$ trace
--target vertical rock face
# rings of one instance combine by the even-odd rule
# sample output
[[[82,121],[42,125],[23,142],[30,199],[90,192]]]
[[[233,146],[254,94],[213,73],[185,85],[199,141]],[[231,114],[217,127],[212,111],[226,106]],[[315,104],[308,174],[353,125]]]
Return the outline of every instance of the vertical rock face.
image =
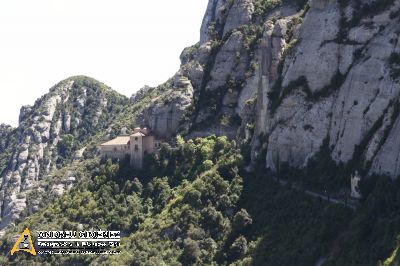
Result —
[[[348,2],[333,0],[316,0],[308,1],[309,6],[288,5],[274,2],[242,0],[224,1],[210,0],[202,25],[200,42],[195,46],[185,49],[181,56],[182,64],[178,74],[189,79],[193,88],[192,106],[185,111],[190,121],[183,124],[193,136],[213,134],[223,134],[236,137],[239,142],[251,141],[253,160],[257,159],[264,150],[266,167],[275,170],[277,158],[295,167],[304,167],[309,159],[320,149],[323,142],[328,138],[332,160],[345,163],[355,159],[362,160],[369,173],[387,174],[393,177],[399,175],[399,164],[395,153],[399,99],[399,75],[400,63],[396,59],[399,54],[399,19],[400,0],[386,2],[353,0]]]
[[[229,10],[223,30],[223,35],[225,36],[228,32],[237,28],[243,25],[250,24],[252,20],[252,16],[254,12],[254,6],[252,1],[250,0],[236,0],[238,1],[234,1],[230,9]]]
[[[374,159],[372,167],[370,171],[372,173],[374,173],[386,175],[398,177],[400,174],[400,166],[399,162],[400,156],[400,142],[399,138],[398,133],[400,129],[400,120],[398,117],[393,125],[391,129],[388,137],[383,145],[379,150]]]
[[[152,101],[145,109],[143,113],[143,123],[147,125],[158,135],[165,138],[168,138],[176,132],[179,126],[179,123],[188,107],[192,104],[193,94],[193,88],[190,81],[185,77],[177,75],[173,84],[172,91],[168,91]]]
[[[61,82],[51,89],[49,93],[36,101],[34,106],[25,106],[21,110],[19,127],[13,131],[14,144],[7,166],[0,176],[0,197],[1,215],[0,230],[18,217],[21,211],[25,209],[27,200],[27,195],[41,179],[59,164],[72,158],[74,154],[68,154],[65,150],[64,136],[71,136],[73,147],[78,148],[79,144],[83,143],[99,130],[109,125],[114,113],[108,111],[120,104],[126,104],[128,100],[105,87],[105,85],[86,77],[74,77]],[[8,133],[11,129],[2,125],[0,129],[1,139],[0,148],[5,149],[8,144],[4,142],[3,135]]]
[[[279,81],[279,62],[282,60],[283,52],[288,44],[287,43],[285,37],[288,33],[288,24],[290,20],[286,19],[279,19],[276,23],[268,22],[264,24],[264,33],[261,42],[262,44],[259,49],[258,53],[260,54],[259,69],[257,74],[258,78],[257,89],[257,99],[256,108],[254,137],[252,141],[253,151],[253,159],[257,158],[257,150],[259,150],[262,144],[259,137],[266,135],[271,127],[276,125],[272,125],[272,116],[269,111],[271,104],[269,96],[273,93],[272,89]],[[291,38],[297,38],[296,33]]]
[[[281,102],[271,117],[262,113],[262,106],[257,109],[265,122],[272,118],[272,127],[266,126],[265,132],[269,137],[266,164],[271,170],[276,168],[274,160],[278,155],[281,161],[289,162],[293,166],[302,167],[307,163],[307,159],[319,150],[324,139],[329,137],[334,161],[346,163],[353,158],[356,146],[366,142],[362,155],[365,161],[373,161],[370,173],[385,173],[394,177],[398,175],[398,163],[394,160],[382,159],[382,155],[397,157],[389,152],[387,141],[392,147],[396,145],[391,137],[396,127],[394,119],[380,125],[380,121],[393,106],[398,106],[400,86],[397,80],[392,77],[388,61],[392,53],[399,49],[398,44],[399,34],[398,19],[390,18],[390,14],[399,7],[399,0],[370,16],[363,17],[360,22],[350,26],[343,22],[342,16],[346,15],[345,11],[352,7],[340,5],[335,1],[313,1],[300,29],[299,42],[296,46],[294,56],[285,58],[280,91],[282,97]],[[386,129],[386,134],[381,134]]]
[[[294,60],[291,60],[283,80],[283,86],[288,86],[290,82],[296,81],[299,77],[305,76],[311,91],[317,91],[329,85],[332,78],[338,70],[339,62],[341,58],[339,45],[335,40],[339,31],[340,10],[339,5],[336,1],[324,1],[325,5],[315,4],[319,1],[313,1],[311,7],[304,19],[300,32],[299,40],[303,40],[298,43]]]
[[[226,0],[210,0],[208,4],[206,12],[204,17],[203,20],[200,32],[200,44],[203,44],[209,41],[210,41],[212,35],[216,25],[217,21],[221,16],[221,13],[225,12],[222,8],[226,2]]]
[[[206,90],[214,90],[222,86],[224,86],[229,78],[234,79],[239,79],[243,78],[246,70],[249,59],[244,46],[243,47],[244,38],[244,34],[239,31],[234,31],[229,37],[226,42],[222,44],[218,53],[215,58],[215,62],[210,72],[210,79],[206,86]]]

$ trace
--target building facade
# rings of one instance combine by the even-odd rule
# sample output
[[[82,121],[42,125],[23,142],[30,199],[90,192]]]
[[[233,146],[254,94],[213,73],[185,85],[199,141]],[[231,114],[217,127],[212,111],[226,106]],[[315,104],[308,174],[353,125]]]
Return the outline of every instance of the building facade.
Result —
[[[362,197],[360,193],[359,188],[358,186],[361,179],[361,178],[357,171],[356,171],[354,175],[351,176],[351,197],[358,199],[362,199],[360,198]]]
[[[155,152],[159,146],[160,142],[148,128],[140,128],[138,126],[130,136],[119,136],[114,139],[104,143],[100,147],[102,157],[116,159],[123,159],[130,155],[130,163],[132,167],[139,169],[143,168],[143,159],[146,154],[150,154]]]

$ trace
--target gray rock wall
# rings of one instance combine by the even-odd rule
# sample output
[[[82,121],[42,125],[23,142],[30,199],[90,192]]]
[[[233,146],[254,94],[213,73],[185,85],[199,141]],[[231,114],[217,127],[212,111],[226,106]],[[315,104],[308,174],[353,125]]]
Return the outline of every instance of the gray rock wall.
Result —
[[[187,108],[192,104],[193,96],[193,88],[190,81],[186,77],[177,75],[172,88],[168,91],[152,101],[143,111],[143,123],[151,128],[151,130],[159,136],[165,138],[169,138],[177,132],[181,120]]]
[[[193,82],[195,100],[197,94],[212,92],[220,93],[219,88],[226,86],[228,79],[240,79],[244,81],[240,91],[228,92],[221,98],[222,114],[229,114],[229,106],[234,106],[234,112],[243,119],[236,136],[239,142],[249,138],[248,126],[252,127],[252,157],[254,161],[260,154],[262,150],[266,150],[265,167],[276,169],[276,158],[298,167],[304,167],[309,159],[319,150],[324,140],[329,138],[332,158],[337,162],[346,163],[353,159],[355,148],[363,144],[361,155],[367,166],[371,166],[370,173],[388,174],[394,177],[398,175],[398,165],[395,154],[397,127],[393,118],[398,103],[400,90],[399,79],[393,76],[389,59],[393,53],[399,53],[399,18],[400,0],[386,6],[376,5],[377,1],[350,1],[346,3],[335,0],[309,0],[309,9],[298,12],[296,7],[279,6],[260,17],[255,16],[255,1],[237,0],[229,2],[210,1],[203,23],[199,48],[193,59],[179,70]],[[249,53],[243,48],[250,35],[242,30],[243,25],[262,27],[262,34]],[[197,109],[198,114],[195,123],[210,120],[209,110],[203,106]],[[216,127],[215,123],[208,128],[196,129],[196,135],[206,135],[215,131],[208,129]],[[216,54],[212,47],[216,41],[221,43]],[[222,32],[219,36],[214,33],[211,29]],[[211,68],[207,68],[211,58]]]
[[[276,168],[273,158],[279,155],[281,161],[289,162],[291,166],[304,167],[309,158],[318,151],[323,140],[329,136],[332,149],[332,158],[338,162],[348,162],[353,158],[355,147],[366,141],[370,150],[364,152],[365,160],[373,160],[373,166],[370,173],[384,173],[394,176],[398,175],[398,165],[393,159],[389,159],[393,154],[386,151],[388,144],[372,147],[372,143],[393,142],[393,137],[382,139],[384,134],[373,131],[373,126],[398,99],[400,90],[400,83],[391,77],[388,62],[389,57],[398,47],[399,30],[398,19],[390,19],[390,14],[399,7],[399,1],[373,16],[366,16],[356,26],[348,28],[344,39],[339,39],[340,21],[343,11],[336,1],[313,1],[301,27],[299,39],[294,56],[286,58],[284,64],[282,90],[288,87],[290,83],[301,77],[305,78],[309,90],[306,94],[303,85],[292,89],[292,92],[285,96],[276,112],[264,114],[260,106],[257,111],[264,123],[272,119],[271,126],[266,126],[265,134],[269,135],[266,166],[272,169]],[[392,126],[389,136],[394,135],[396,126]],[[389,121],[384,127],[391,126]],[[311,93],[313,97],[308,97],[307,93]]]

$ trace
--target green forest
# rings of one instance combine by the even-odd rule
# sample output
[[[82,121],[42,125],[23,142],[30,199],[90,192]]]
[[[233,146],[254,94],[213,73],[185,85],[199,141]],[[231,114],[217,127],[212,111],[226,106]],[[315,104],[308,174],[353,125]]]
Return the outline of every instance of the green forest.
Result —
[[[327,265],[388,265],[397,258],[397,237],[399,230],[400,185],[382,177],[375,177],[362,184],[364,199],[356,212],[347,207],[308,196],[295,188],[289,183],[283,187],[261,168],[251,172],[244,171],[243,155],[235,142],[223,137],[213,136],[186,141],[178,136],[173,144],[163,144],[159,153],[146,156],[144,169],[140,171],[130,168],[128,161],[115,162],[97,159],[85,160],[75,167],[83,173],[80,182],[60,197],[52,200],[37,212],[18,222],[7,233],[1,246],[2,254],[0,264],[24,265],[32,262],[42,265],[68,264],[79,265],[93,264],[98,265],[311,265],[320,259]],[[123,236],[120,248],[121,254],[106,256],[60,255],[31,257],[28,253],[10,257],[8,252],[13,244],[13,237],[29,225],[35,238],[35,230],[61,230],[96,229],[121,230]]]

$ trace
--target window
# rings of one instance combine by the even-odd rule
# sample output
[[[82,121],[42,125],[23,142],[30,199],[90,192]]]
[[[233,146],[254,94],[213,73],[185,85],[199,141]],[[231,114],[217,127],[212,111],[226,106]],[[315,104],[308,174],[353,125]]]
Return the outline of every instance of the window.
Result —
[[[136,143],[134,150],[137,152],[139,149],[138,150],[138,145]]]
[[[138,137],[135,137],[135,141],[139,140],[138,139]]]
[[[115,146],[114,148],[114,152],[117,152],[117,148]]]

